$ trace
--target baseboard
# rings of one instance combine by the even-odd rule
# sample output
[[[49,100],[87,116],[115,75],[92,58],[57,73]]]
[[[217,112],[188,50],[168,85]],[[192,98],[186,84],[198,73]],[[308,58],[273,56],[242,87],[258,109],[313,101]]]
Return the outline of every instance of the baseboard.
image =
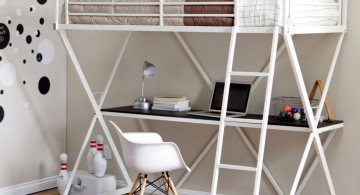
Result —
[[[210,192],[198,191],[186,189],[180,189],[179,191],[178,189],[178,194],[181,195],[208,195],[212,194]],[[123,181],[117,180],[117,188],[121,188],[126,187],[126,183]],[[145,192],[149,193],[153,192],[155,188],[149,187],[147,187],[145,191]],[[160,192],[158,193],[153,193],[156,194],[163,194]],[[224,195],[222,194],[217,194],[220,195]]]
[[[43,179],[37,180],[16,185],[3,188],[0,188],[0,195],[22,195],[37,192],[53,188],[57,187],[56,186],[57,176],[52,176],[54,177],[50,177]]]
[[[52,177],[50,177],[43,179],[37,180],[25,183],[7,187],[3,188],[0,188],[0,195],[20,195],[26,194],[33,193],[53,188],[57,187],[56,186],[57,175]],[[198,191],[186,189],[182,189],[178,190],[179,195],[210,195],[210,193],[208,192]],[[117,180],[117,188],[121,188],[126,186],[126,182]],[[151,192],[155,189],[153,188],[147,188],[146,192]],[[156,194],[158,193],[153,193]]]

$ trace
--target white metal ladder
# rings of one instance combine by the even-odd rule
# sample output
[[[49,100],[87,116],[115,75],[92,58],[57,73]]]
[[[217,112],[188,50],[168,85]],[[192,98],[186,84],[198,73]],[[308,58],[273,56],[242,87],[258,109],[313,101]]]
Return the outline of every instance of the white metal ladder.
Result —
[[[274,27],[271,51],[270,60],[269,65],[268,72],[247,72],[233,71],[233,64],[237,33],[238,35],[238,27],[234,26],[232,30],[227,65],[223,98],[220,122],[218,133],[218,140],[217,144],[214,168],[212,184],[211,194],[216,195],[218,182],[219,173],[220,169],[228,169],[244,171],[249,171],[256,172],[254,188],[254,195],[258,195],[260,190],[260,186],[261,178],[263,167],[263,161],[266,137],[267,133],[268,120],[272,88],[273,84],[273,80],[278,43],[279,31],[279,27]],[[221,156],[226,122],[238,122],[240,123],[249,122],[249,120],[239,119],[230,118],[226,117],[226,113],[228,104],[228,100],[230,84],[232,76],[240,76],[263,77],[267,77],[267,85],[266,89],[264,105],[263,116],[262,120],[252,120],[251,122],[261,124],[261,128],[259,144],[257,163],[256,167],[242,166],[237,165],[221,164]]]

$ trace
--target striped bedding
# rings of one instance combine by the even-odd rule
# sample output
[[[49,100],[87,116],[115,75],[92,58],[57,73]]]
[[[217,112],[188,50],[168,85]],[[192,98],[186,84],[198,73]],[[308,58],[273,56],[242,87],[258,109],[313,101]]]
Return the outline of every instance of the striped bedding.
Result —
[[[239,11],[239,26],[253,27],[260,26],[267,26],[282,25],[282,14],[283,0],[240,0],[238,5]],[[292,12],[294,25],[306,26],[311,25],[323,26],[336,25],[338,20],[339,8],[334,5],[310,5],[313,3],[336,3],[337,0],[293,0],[294,8]],[[89,5],[69,5],[69,13],[94,13],[109,14],[113,13],[118,14],[159,14],[159,6],[155,5]],[[160,21],[159,17],[153,17],[149,16],[143,17],[135,16],[131,17],[117,16],[69,16],[69,22],[75,24],[98,24],[121,25],[159,25]],[[164,14],[233,14],[233,5],[165,5],[163,10]],[[179,26],[232,26],[234,22],[233,17],[164,17],[164,25]],[[234,0],[164,0],[164,2],[231,2]],[[159,2],[159,0],[115,0],[115,2]],[[112,0],[70,0],[70,2],[112,2]]]

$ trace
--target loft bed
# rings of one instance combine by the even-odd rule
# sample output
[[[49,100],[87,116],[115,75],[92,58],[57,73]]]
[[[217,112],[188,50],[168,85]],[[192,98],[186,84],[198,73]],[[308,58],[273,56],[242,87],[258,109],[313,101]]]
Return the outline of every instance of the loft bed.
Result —
[[[211,194],[216,195],[219,169],[231,169],[256,172],[254,190],[254,195],[259,195],[262,170],[266,175],[279,195],[285,194],[281,189],[263,162],[267,128],[274,128],[268,125],[268,120],[274,70],[277,57],[286,49],[287,49],[302,103],[307,114],[308,128],[304,131],[309,133],[309,137],[289,195],[300,194],[314,169],[318,163],[322,164],[330,193],[336,195],[325,156],[324,151],[331,140],[336,129],[342,127],[343,123],[332,125],[324,129],[318,126],[321,114],[347,27],[347,0],[204,0],[64,0],[64,5],[57,0],[56,5],[56,12],[54,28],[58,30],[70,57],[88,96],[95,113],[85,138],[66,189],[65,194],[69,192],[71,184],[96,122],[99,121],[116,159],[128,187],[117,193],[122,194],[128,192],[132,182],[129,176],[108,129],[101,108],[131,35],[132,31],[174,32],[180,43],[210,88],[212,88],[213,84],[179,32],[231,33],[225,77],[225,88],[220,121],[210,123],[219,125],[219,130],[190,168],[195,168],[217,139],[217,145]],[[100,30],[129,31],[100,100],[96,101],[71,45],[66,33],[67,30]],[[314,34],[317,33],[339,33],[339,37],[325,84],[316,113],[311,108],[292,36],[298,34]],[[252,92],[263,78],[267,77],[267,84],[262,118],[250,121],[242,119],[227,118],[226,113],[228,93],[230,82],[233,76],[251,76],[256,78]],[[269,61],[261,72],[240,72],[232,70],[236,39],[238,33],[273,33],[273,39]],[[257,160],[257,167],[251,167],[220,164],[225,125],[236,126],[239,133]],[[252,145],[241,127],[255,127],[261,129],[258,150]],[[300,179],[313,142],[316,149],[317,156],[306,175]],[[327,131],[331,131],[323,146],[319,134]],[[209,121],[188,119],[179,122],[187,121],[207,124]],[[185,174],[176,187],[180,187],[190,174]],[[284,37],[284,43],[278,48],[278,40],[280,34]],[[156,116],[141,116],[140,119],[158,119]],[[294,128],[275,126],[283,130],[296,131]],[[140,120],[142,127],[147,126]],[[170,121],[179,121],[171,118]]]

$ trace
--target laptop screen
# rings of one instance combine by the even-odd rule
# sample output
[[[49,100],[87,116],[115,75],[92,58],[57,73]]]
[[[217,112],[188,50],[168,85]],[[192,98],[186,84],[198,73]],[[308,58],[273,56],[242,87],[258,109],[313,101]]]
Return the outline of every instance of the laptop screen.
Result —
[[[243,83],[231,83],[230,86],[229,94],[228,105],[227,111],[241,113],[246,113],[249,97],[250,96],[251,84]],[[210,109],[212,111],[221,111],[223,94],[224,90],[224,82],[216,82],[211,102]]]

